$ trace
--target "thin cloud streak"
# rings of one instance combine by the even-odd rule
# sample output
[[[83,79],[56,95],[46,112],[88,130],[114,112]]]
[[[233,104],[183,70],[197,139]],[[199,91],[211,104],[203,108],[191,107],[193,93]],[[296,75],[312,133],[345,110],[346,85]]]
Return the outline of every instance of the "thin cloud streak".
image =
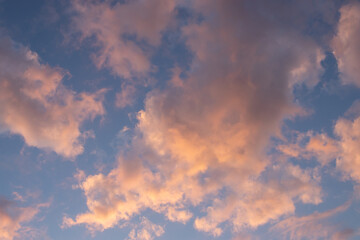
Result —
[[[326,224],[325,221],[334,216],[338,214],[347,210],[351,206],[352,201],[347,201],[347,202],[333,209],[320,213],[316,212],[310,215],[305,216],[301,217],[291,217],[286,219],[279,222],[270,229],[274,231],[280,232],[284,239],[298,240],[305,239],[320,239],[324,238],[329,239],[339,239],[339,237],[344,237],[340,239],[347,239],[352,236],[354,232],[348,229],[338,231],[336,225],[335,227],[329,224]]]

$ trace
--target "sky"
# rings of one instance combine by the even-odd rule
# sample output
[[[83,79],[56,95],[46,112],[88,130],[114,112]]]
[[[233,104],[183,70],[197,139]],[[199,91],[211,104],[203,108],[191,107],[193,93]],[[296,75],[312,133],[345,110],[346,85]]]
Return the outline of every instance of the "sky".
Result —
[[[202,240],[206,239],[233,240],[302,240],[306,239],[353,240],[360,238],[360,1],[335,0],[87,0],[0,0],[0,240],[77,240],[86,239],[109,240]]]

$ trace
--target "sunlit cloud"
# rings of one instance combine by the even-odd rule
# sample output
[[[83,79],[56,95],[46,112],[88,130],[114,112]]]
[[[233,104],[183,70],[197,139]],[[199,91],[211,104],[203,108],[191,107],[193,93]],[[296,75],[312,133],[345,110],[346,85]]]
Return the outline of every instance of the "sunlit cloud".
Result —
[[[360,198],[360,134],[359,67],[360,5],[358,1],[343,2],[334,0],[303,1],[225,0],[73,0],[67,5],[60,1],[37,1],[28,5],[16,6],[0,0],[0,58],[0,195],[12,196],[16,202],[0,197],[0,239],[120,239],[134,240],[177,239],[352,239],[359,235],[358,210],[357,205]],[[28,204],[29,201],[45,202],[46,198],[54,199],[54,204]],[[38,164],[40,158],[42,168],[22,169]],[[41,208],[50,208],[46,214],[40,214]],[[73,161],[51,161],[59,157]],[[24,16],[13,18],[12,13],[18,16],[22,9]],[[34,24],[49,19],[49,24]]]
[[[146,44],[139,44],[144,41],[151,46],[156,46],[160,44],[161,40],[161,34],[168,25],[173,15],[175,4],[175,0],[158,0],[150,2],[146,1],[129,1],[112,3],[111,1],[91,1],[75,0],[72,4],[75,15],[73,20],[75,31],[79,31],[82,39],[94,37],[95,40],[94,45],[100,49],[93,56],[94,62],[98,68],[108,67],[115,75],[125,78],[142,77],[151,71],[152,66],[149,58],[151,52],[146,50],[147,48]]]
[[[337,32],[336,36],[332,39],[332,45],[335,57],[337,58],[339,70],[344,83],[352,83],[360,87],[360,69],[358,63],[360,60],[360,49],[358,44],[360,37],[360,3],[356,1],[352,1],[352,2],[348,4],[343,6],[340,10],[340,17],[339,22],[337,28]]]
[[[349,176],[354,180],[359,183],[360,181],[360,151],[359,147],[360,141],[360,117],[356,117],[358,118],[352,119],[340,118],[336,123],[334,132],[340,137],[339,143],[341,146],[341,153],[336,161],[337,167],[345,172]]]
[[[20,207],[16,205],[16,203],[0,196],[0,239],[6,240],[19,239],[24,239],[27,235],[29,240],[34,238],[30,237],[39,232],[35,229],[30,227],[24,226],[22,225],[29,222],[32,220],[42,207],[49,207],[48,203],[43,204],[39,204],[35,206],[31,207]]]
[[[281,221],[271,228],[273,229],[271,230],[280,232],[284,239],[300,240],[303,239],[330,239],[334,240],[339,239],[348,239],[356,233],[351,229],[347,229],[339,230],[338,226],[334,226],[329,223],[326,223],[330,218],[348,209],[351,204],[351,200],[342,205],[330,210],[321,213],[317,212],[306,216],[300,217],[291,217]]]
[[[235,232],[247,228],[255,228],[281,216],[295,213],[295,202],[317,204],[322,201],[322,193],[317,179],[313,177],[313,173],[287,163],[284,167],[276,166],[268,168],[272,162],[266,152],[270,137],[280,135],[280,127],[283,119],[303,113],[302,107],[293,102],[292,92],[293,86],[301,84],[312,86],[317,82],[321,69],[320,61],[324,56],[316,43],[289,28],[289,34],[279,34],[280,27],[254,8],[252,14],[240,14],[232,9],[237,7],[241,11],[241,4],[226,5],[216,1],[207,4],[207,8],[196,8],[204,17],[206,21],[185,26],[182,30],[188,46],[195,56],[190,70],[186,79],[179,79],[179,70],[174,71],[173,83],[162,91],[154,90],[147,95],[144,109],[138,113],[136,133],[129,153],[118,158],[118,166],[106,175],[101,174],[88,176],[80,185],[87,199],[88,212],[78,215],[73,219],[68,217],[64,218],[64,227],[83,223],[91,230],[103,231],[148,209],[164,214],[169,220],[185,223],[193,218],[195,228],[215,236],[220,236],[224,230],[219,225],[227,221]],[[205,206],[205,217],[196,217],[188,208]],[[253,22],[253,24],[237,29],[240,22]],[[277,179],[276,174],[281,172],[288,182]],[[270,178],[267,183],[259,178],[264,174]],[[286,43],[286,51],[278,51],[283,48]],[[251,37],[259,33],[258,39]],[[251,21],[256,16],[257,22]]]
[[[1,86],[0,91],[0,132],[9,131],[15,134],[20,134],[28,145],[40,148],[53,150],[57,153],[66,157],[73,157],[83,152],[82,133],[80,130],[81,123],[88,119],[93,119],[97,116],[105,113],[102,103],[103,90],[93,93],[76,93],[66,88],[61,82],[67,73],[62,69],[41,63],[38,55],[27,48],[15,43],[9,37],[0,37],[0,82]]]
[[[289,157],[298,158],[303,158],[309,160],[314,158],[318,161],[323,165],[325,165],[336,159],[340,153],[340,149],[339,142],[336,140],[323,133],[315,133],[311,131],[304,133],[296,133],[296,139],[285,144],[281,144],[277,146],[277,149],[284,154]]]
[[[152,240],[156,238],[154,237],[159,237],[164,234],[164,230],[162,227],[151,222],[146,218],[142,216],[139,226],[141,227],[137,227],[131,230],[128,236],[128,240]]]

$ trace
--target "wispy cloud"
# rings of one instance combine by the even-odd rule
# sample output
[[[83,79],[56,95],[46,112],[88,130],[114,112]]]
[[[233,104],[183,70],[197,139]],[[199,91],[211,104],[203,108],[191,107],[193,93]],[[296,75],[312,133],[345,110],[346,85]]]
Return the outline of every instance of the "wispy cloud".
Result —
[[[338,226],[334,226],[325,222],[330,218],[348,209],[351,204],[351,200],[336,208],[320,213],[316,212],[307,216],[299,217],[294,216],[281,221],[271,228],[274,231],[280,232],[284,239],[298,240],[305,239],[338,239],[347,239],[353,235],[354,231],[350,229],[338,230]]]

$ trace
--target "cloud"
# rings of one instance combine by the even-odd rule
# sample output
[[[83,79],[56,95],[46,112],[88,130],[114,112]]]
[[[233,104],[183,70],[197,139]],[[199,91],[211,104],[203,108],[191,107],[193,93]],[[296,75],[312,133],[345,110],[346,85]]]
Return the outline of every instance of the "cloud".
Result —
[[[311,131],[304,133],[296,133],[296,139],[292,142],[278,145],[277,149],[288,157],[310,159],[314,158],[323,166],[336,159],[336,169],[341,172],[342,172],[345,179],[351,179],[360,184],[360,152],[359,148],[360,140],[360,120],[359,101],[355,101],[346,113],[336,121],[333,131],[335,136],[333,138],[323,133],[315,133]]]
[[[284,154],[290,157],[299,158],[303,158],[309,160],[313,158],[320,162],[323,166],[336,159],[339,155],[341,151],[340,146],[338,141],[330,137],[324,133],[315,133],[311,131],[306,132],[308,133],[296,133],[296,138],[294,142],[287,143],[278,145],[277,149]]]
[[[40,207],[48,207],[48,204],[39,204],[34,207],[19,207],[13,202],[2,197],[0,197],[0,239],[5,240],[11,240],[15,238],[24,237],[23,235],[30,236],[35,234],[36,230],[29,227],[22,226],[25,223],[30,222],[39,211]]]
[[[92,94],[88,93],[76,93],[63,86],[61,82],[66,74],[64,70],[41,63],[37,54],[25,47],[15,43],[10,39],[6,37],[0,37],[0,132],[9,131],[15,134],[20,134],[28,145],[46,149],[50,149],[66,157],[73,157],[83,152],[80,129],[81,123],[88,119],[93,119],[98,115],[103,115],[105,111],[102,105],[102,90]]]
[[[358,43],[360,39],[360,3],[356,1],[352,1],[352,2],[348,4],[341,7],[340,12],[340,19],[337,28],[337,34],[333,39],[331,43],[335,56],[337,60],[339,70],[342,74],[340,76],[344,83],[350,84],[354,84],[360,87],[360,70],[359,66],[360,56],[360,48]]]
[[[133,85],[128,85],[124,84],[123,83],[121,92],[117,93],[116,96],[116,101],[115,105],[120,108],[123,108],[127,106],[131,106],[134,102],[135,99],[136,89]]]
[[[359,147],[360,141],[360,116],[354,119],[340,118],[336,123],[334,131],[336,135],[340,138],[339,143],[341,146],[341,152],[336,161],[336,166],[344,172],[346,176],[350,177],[358,183],[360,183],[360,151]]]
[[[280,129],[283,119],[303,113],[303,109],[293,101],[293,88],[298,85],[315,86],[321,71],[320,61],[324,56],[320,47],[310,38],[302,34],[298,28],[292,27],[288,12],[275,10],[279,3],[263,5],[253,1],[192,1],[188,6],[203,16],[202,22],[192,21],[181,29],[187,46],[194,55],[192,64],[184,79],[176,80],[180,71],[174,71],[173,83],[161,90],[153,90],[146,97],[144,109],[139,111],[132,146],[118,158],[118,165],[107,174],[90,175],[78,184],[86,196],[88,211],[77,216],[64,218],[64,228],[83,223],[90,231],[99,231],[116,226],[120,221],[126,221],[148,209],[161,213],[171,221],[186,222],[193,218],[195,228],[215,236],[222,234],[224,225],[230,226],[235,233],[246,228],[256,228],[268,222],[295,213],[295,203],[318,204],[322,201],[322,193],[315,170],[305,170],[291,164],[274,160],[267,154],[271,146],[269,138],[280,135]],[[192,207],[203,210],[202,216],[193,216]],[[294,10],[302,22],[302,13],[296,12],[296,6]],[[271,11],[270,15],[264,14],[264,10]]]
[[[321,238],[330,239],[338,239],[341,237],[340,239],[347,239],[355,233],[352,230],[348,229],[337,231],[338,226],[334,226],[327,223],[326,224],[326,220],[348,209],[351,204],[351,201],[349,201],[336,208],[320,213],[316,212],[312,214],[306,216],[300,217],[293,216],[279,222],[273,226],[271,230],[281,233],[285,239],[297,240],[306,239],[323,239]]]
[[[354,236],[358,236],[359,234],[359,232],[356,232],[356,231],[352,229],[347,228],[345,229],[344,229],[335,233],[332,237],[331,240],[340,240],[349,239]]]
[[[163,235],[164,231],[164,229],[160,226],[153,223],[146,218],[144,217],[142,217],[138,228],[132,229],[128,236],[128,240],[153,240],[155,236],[156,237]]]
[[[299,167],[284,163],[286,166],[275,165],[264,173],[265,177],[264,181],[249,181],[241,186],[231,195],[224,199],[215,199],[212,206],[206,208],[207,216],[196,219],[194,225],[196,229],[210,233],[215,236],[218,236],[223,232],[219,226],[222,222],[229,222],[232,226],[234,232],[241,231],[248,228],[254,229],[272,220],[276,220],[281,216],[294,214],[295,208],[294,202],[299,200],[304,203],[308,203],[317,204],[321,202],[322,194],[319,184],[320,179],[316,179],[313,172],[301,170]]]
[[[174,0],[164,0],[146,1],[142,0],[118,2],[112,4],[112,1],[89,1],[77,0],[72,2],[72,8],[74,12],[73,25],[75,31],[81,33],[81,39],[89,38],[93,38],[95,46],[100,49],[93,56],[94,62],[98,68],[108,67],[115,75],[128,79],[136,77],[143,77],[150,72],[152,67],[149,60],[151,52],[147,50],[147,45],[156,46],[160,44],[162,33],[171,21],[175,5]],[[144,40],[145,44],[141,44]]]

